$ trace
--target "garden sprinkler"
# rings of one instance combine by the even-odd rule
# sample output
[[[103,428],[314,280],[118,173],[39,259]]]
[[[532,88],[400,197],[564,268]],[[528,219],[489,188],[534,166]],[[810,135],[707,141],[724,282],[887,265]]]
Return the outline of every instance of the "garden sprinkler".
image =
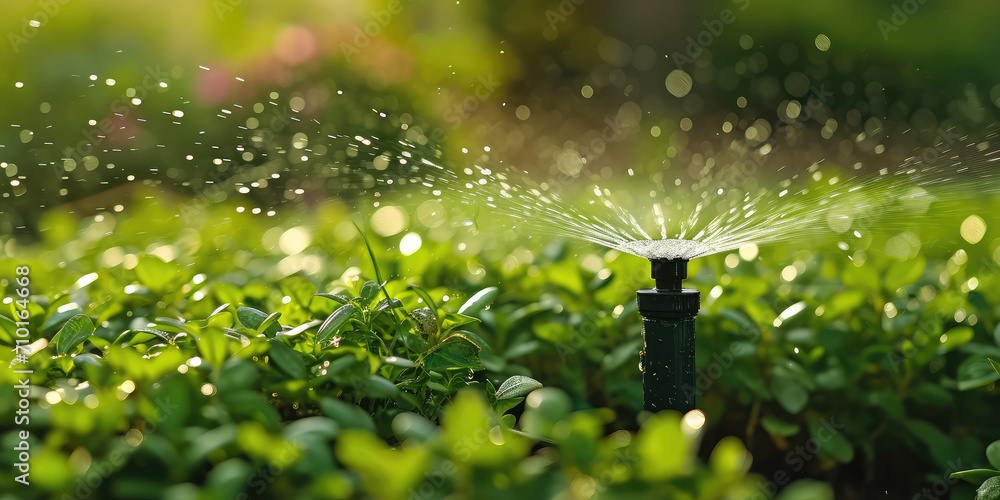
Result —
[[[700,292],[693,289],[682,289],[682,282],[687,276],[687,259],[651,259],[655,288],[638,290],[637,297],[638,310],[641,316],[644,347],[639,364],[643,372],[644,409],[655,413],[667,409],[687,413],[695,408],[695,326],[694,319],[700,307]]]

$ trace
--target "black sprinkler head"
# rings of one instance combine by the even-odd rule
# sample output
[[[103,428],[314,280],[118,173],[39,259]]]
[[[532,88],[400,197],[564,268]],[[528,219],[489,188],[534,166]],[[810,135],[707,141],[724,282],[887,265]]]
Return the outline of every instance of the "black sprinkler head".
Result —
[[[653,412],[668,409],[686,412],[695,409],[695,338],[694,319],[700,307],[700,293],[696,290],[682,288],[682,282],[687,276],[687,259],[651,259],[652,277],[655,281],[655,289],[640,289],[637,293],[638,310],[643,319],[643,331],[644,346],[640,363],[643,372],[644,408]]]

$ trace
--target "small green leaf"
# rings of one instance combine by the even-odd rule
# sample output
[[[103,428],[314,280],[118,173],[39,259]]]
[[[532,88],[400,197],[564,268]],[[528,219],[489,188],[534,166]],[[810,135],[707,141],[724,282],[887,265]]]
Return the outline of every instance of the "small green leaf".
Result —
[[[348,304],[351,300],[348,296],[326,293],[315,293],[314,295],[332,300],[341,304]]]
[[[894,290],[913,283],[922,275],[926,265],[925,257],[919,256],[917,258],[910,260],[893,263],[889,268],[884,279],[887,289]]]
[[[398,357],[394,356],[384,358],[384,362],[391,365],[406,368],[412,367],[416,366],[414,362],[408,359]]]
[[[414,284],[410,286],[414,291],[422,300],[425,304],[434,314],[435,318],[439,317],[436,305],[431,297],[427,292],[417,285]]]
[[[440,332],[448,332],[456,328],[475,323],[479,321],[478,319],[460,314],[450,313],[445,313],[440,322]]]
[[[810,479],[801,479],[790,484],[782,490],[776,500],[834,500],[834,493],[830,484],[821,481]]]
[[[852,444],[843,433],[832,426],[825,425],[819,420],[810,422],[809,429],[811,437],[818,446],[819,450],[834,458],[839,462],[844,463],[848,463],[852,461],[854,457],[854,452]]]
[[[787,437],[797,434],[800,430],[800,426],[796,424],[787,422],[776,417],[768,415],[761,418],[761,423],[765,430],[772,434]]]
[[[469,299],[459,308],[458,313],[467,316],[473,316],[482,311],[492,303],[498,295],[499,291],[498,287],[487,287],[478,292]]]
[[[270,348],[268,354],[278,368],[283,372],[295,379],[300,380],[306,378],[306,370],[301,355],[297,352],[287,346],[282,340],[277,339],[273,339],[269,341]]]
[[[797,414],[804,408],[808,401],[809,396],[807,391],[797,379],[787,376],[773,376],[770,382],[770,388],[778,402],[786,411],[793,414]]]
[[[999,376],[1000,374],[1000,364],[990,358],[987,358],[991,365],[998,374]]]
[[[62,355],[67,354],[85,341],[95,331],[95,327],[89,317],[84,314],[77,314],[68,320],[62,328],[57,332],[52,341],[55,346],[57,353]]]
[[[544,385],[533,378],[525,376],[514,375],[503,382],[496,392],[496,399],[499,400],[518,397],[526,395],[536,389],[540,388]]]
[[[957,386],[960,391],[964,391],[980,387],[995,381],[1000,380],[1000,374],[991,359],[983,357],[981,354],[971,356],[963,361],[959,366],[957,372]]]
[[[360,385],[359,390],[368,397],[373,398],[383,398],[390,397],[398,393],[398,388],[392,382],[385,378],[378,375],[369,375]]]
[[[317,337],[317,342],[328,342],[337,332],[351,317],[355,313],[355,308],[353,304],[348,303],[343,305],[333,312],[324,322],[320,327]]]
[[[498,415],[504,415],[508,411],[514,408],[519,404],[526,398],[522,397],[511,397],[513,398],[497,399],[495,406],[495,410]]]
[[[244,306],[237,309],[237,317],[242,325],[256,331],[259,329],[268,337],[273,337],[280,329],[280,325],[275,323],[277,317],[271,317],[275,315],[268,315],[261,311],[251,307]],[[267,320],[271,320],[267,324],[266,328],[261,328]]]
[[[228,309],[230,305],[229,303],[224,303],[216,308],[212,313],[208,315],[208,318],[212,318]]]
[[[320,400],[320,407],[323,413],[345,428],[360,428],[372,433],[376,432],[375,425],[370,415],[359,407],[336,398],[324,398]]]
[[[997,469],[1000,469],[1000,440],[998,440],[993,442],[987,447],[986,452],[987,459],[992,466]]]
[[[100,358],[92,354],[85,353],[73,357],[73,362],[75,366],[82,368],[86,366],[101,367],[101,363]]]
[[[972,328],[967,326],[960,326],[949,330],[941,337],[945,339],[940,348],[946,351],[951,351],[966,344],[972,340],[974,336],[974,332]]]
[[[272,337],[280,331],[280,326],[277,322],[281,315],[281,313],[273,312],[265,318],[265,320],[257,327],[257,331],[264,334],[269,337]],[[272,328],[272,326],[277,326],[277,329]]]
[[[290,337],[299,335],[308,329],[321,324],[322,322],[319,320],[312,320],[289,330],[279,332],[276,336],[286,336]]]
[[[381,286],[377,283],[373,281],[366,281],[362,286],[361,290],[359,295],[363,302],[366,306],[375,298],[381,289]]]
[[[8,344],[14,344],[17,326],[13,320],[3,315],[0,315],[0,340]]]
[[[972,469],[963,471],[955,472],[950,475],[950,478],[961,479],[976,485],[980,484],[991,478],[1000,476],[1000,470],[982,469]]]
[[[138,258],[135,268],[136,275],[140,282],[156,294],[163,294],[170,291],[174,282],[179,279],[178,270],[172,265],[153,255],[145,254],[141,254]]]
[[[476,370],[484,369],[479,359],[479,347],[466,337],[456,334],[435,346],[426,352],[421,362],[425,369],[438,371],[460,369],[466,368]]]

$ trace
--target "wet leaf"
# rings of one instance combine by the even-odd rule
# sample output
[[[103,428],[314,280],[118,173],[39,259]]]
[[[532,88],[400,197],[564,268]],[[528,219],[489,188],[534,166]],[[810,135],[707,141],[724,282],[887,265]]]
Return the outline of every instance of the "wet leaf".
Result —
[[[95,330],[95,326],[89,317],[84,314],[77,314],[68,320],[52,339],[57,354],[65,355],[71,352],[88,338]]]

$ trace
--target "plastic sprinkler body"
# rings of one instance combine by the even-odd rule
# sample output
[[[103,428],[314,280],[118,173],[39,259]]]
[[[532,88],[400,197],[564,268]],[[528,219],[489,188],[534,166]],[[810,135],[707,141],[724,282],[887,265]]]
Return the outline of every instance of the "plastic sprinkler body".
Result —
[[[643,373],[644,409],[653,412],[670,409],[685,413],[695,408],[695,319],[700,307],[700,292],[693,289],[682,289],[682,282],[687,276],[687,259],[652,259],[652,277],[655,281],[655,288],[638,290],[637,295],[638,310],[642,318],[644,348],[640,363]]]

